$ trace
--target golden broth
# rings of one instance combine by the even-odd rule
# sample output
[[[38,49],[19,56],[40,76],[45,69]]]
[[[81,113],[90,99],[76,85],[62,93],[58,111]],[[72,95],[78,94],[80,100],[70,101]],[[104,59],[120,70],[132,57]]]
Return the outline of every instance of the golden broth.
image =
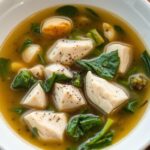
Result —
[[[12,107],[17,106],[18,106],[21,99],[25,93],[23,91],[21,92],[15,92],[10,89],[10,85],[12,80],[13,73],[11,76],[10,74],[10,80],[4,81],[0,81],[0,110],[9,124],[17,133],[18,134],[30,143],[35,145],[45,150],[64,150],[70,145],[72,145],[71,141],[68,139],[62,144],[61,145],[55,144],[43,143],[32,137],[31,133],[29,131],[20,121],[20,119],[18,115],[11,111]],[[18,46],[20,45],[25,37],[30,37],[34,39],[34,42],[40,44],[45,50],[55,41],[49,41],[45,39],[44,40],[39,37],[34,37],[34,35],[29,32],[31,23],[44,21],[43,20],[46,18],[54,15],[54,10],[57,8],[53,7],[55,8],[49,8],[36,13],[26,19],[15,28],[10,34],[4,42],[0,49],[0,56],[3,57],[10,58],[12,62],[13,61],[18,61],[22,62],[20,55],[17,51]],[[110,23],[119,25],[125,30],[126,34],[122,37],[121,41],[123,41],[131,44],[134,45],[135,49],[134,55],[135,61],[139,63],[138,57],[139,58],[141,53],[144,49],[144,46],[142,42],[137,35],[124,21],[117,17],[113,14],[97,8],[92,8],[99,14],[101,18],[100,22],[108,22]],[[113,142],[116,142],[121,139],[129,133],[137,124],[143,115],[146,108],[146,104],[144,106],[140,108],[133,114],[121,113],[117,113],[111,116],[113,117],[116,122],[116,126],[112,127],[116,130],[116,134],[114,138]],[[145,93],[140,94],[141,102],[147,99],[148,95],[147,89],[143,92]],[[80,10],[82,12],[84,8],[84,6],[77,6]],[[26,68],[27,67],[31,66],[26,64]],[[93,23],[94,26],[96,26],[96,23]]]

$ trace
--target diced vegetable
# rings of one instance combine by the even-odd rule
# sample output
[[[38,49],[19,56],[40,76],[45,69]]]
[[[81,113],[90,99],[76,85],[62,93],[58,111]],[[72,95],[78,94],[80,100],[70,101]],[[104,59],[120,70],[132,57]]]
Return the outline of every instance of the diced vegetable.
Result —
[[[12,88],[15,89],[29,89],[33,84],[37,82],[37,79],[36,78],[32,76],[31,72],[27,70],[23,70],[19,72],[14,79],[11,85]]]
[[[147,85],[148,83],[148,79],[145,75],[141,73],[136,73],[138,74],[134,74],[129,77],[129,82],[130,88],[135,90],[139,90],[139,91],[144,89]]]
[[[21,115],[28,109],[21,107],[16,107],[11,109],[12,111],[13,112],[14,112],[19,115]]]
[[[92,59],[88,59],[78,60],[77,63],[78,64],[86,70],[91,71],[97,74],[97,75],[106,79],[113,79],[115,76],[118,70],[119,64],[120,64],[120,60],[118,55],[118,51],[114,51],[106,54],[104,53],[97,57]]]
[[[25,64],[21,62],[12,62],[10,65],[11,71],[14,72],[18,72],[18,70],[22,69],[20,68],[25,68]]]
[[[98,116],[91,114],[80,114],[75,116],[74,116],[69,120],[67,128],[67,133],[72,139],[77,140],[78,140],[87,133],[91,129],[95,127],[99,127],[102,123],[102,121],[99,116]]]
[[[146,50],[142,53],[141,58],[143,61],[145,65],[146,71],[148,76],[150,76],[150,57],[147,51]]]
[[[108,118],[107,121],[102,129],[93,137],[89,139],[79,146],[77,150],[87,150],[104,148],[106,146],[110,145],[112,141],[114,133],[115,132],[110,131],[109,133],[109,130],[112,125],[114,121],[113,120]]]
[[[80,74],[79,73],[75,73],[73,78],[71,82],[73,86],[74,84],[74,86],[79,88],[82,87],[82,78]]]
[[[35,78],[39,79],[43,79],[44,77],[44,66],[42,65],[36,65],[31,68],[29,70]]]
[[[26,48],[32,44],[33,44],[32,40],[30,39],[26,39],[23,43],[19,50],[20,53],[22,53]]]
[[[88,15],[91,19],[95,20],[99,20],[100,18],[98,14],[93,10],[90,8],[85,8],[85,10],[87,14],[87,17]]]
[[[70,5],[66,5],[66,6],[59,7],[56,11],[57,14],[64,16],[73,17],[77,15],[78,13],[78,9],[75,7]]]
[[[138,105],[138,101],[136,100],[129,100],[125,108],[123,109],[127,112],[134,113],[136,110]]]
[[[54,84],[56,77],[56,73],[55,75],[54,73],[50,75],[49,78],[42,82],[41,81],[41,85],[45,92],[50,92]]]
[[[101,33],[97,33],[99,32],[95,29],[92,29],[91,31],[87,33],[87,35],[88,37],[93,39],[95,41],[95,45],[98,46],[104,43],[104,39],[103,38],[100,34]]]
[[[10,60],[9,59],[3,58],[1,56],[0,61],[0,78],[3,80],[5,80],[7,77],[9,73],[10,67]]]
[[[125,33],[124,29],[120,26],[118,25],[114,25],[114,28],[118,33],[123,34]]]
[[[32,23],[31,26],[31,30],[33,33],[40,34],[40,24],[36,23]]]

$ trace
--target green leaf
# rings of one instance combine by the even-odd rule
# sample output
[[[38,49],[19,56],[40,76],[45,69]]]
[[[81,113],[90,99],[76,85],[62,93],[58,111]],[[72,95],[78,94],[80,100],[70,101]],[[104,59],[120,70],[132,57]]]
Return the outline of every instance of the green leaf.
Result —
[[[104,43],[104,39],[103,38],[100,34],[96,29],[94,29],[90,30],[87,34],[87,38],[88,37],[94,40],[95,41],[95,45],[98,46],[99,46]]]
[[[30,39],[26,39],[23,43],[19,50],[19,53],[21,53],[28,47],[32,44],[33,44],[32,40]]]
[[[72,80],[70,78],[63,74],[56,74],[56,78],[55,81],[58,82],[67,81]]]
[[[0,58],[0,78],[3,80],[5,80],[7,77],[9,73],[10,67],[10,60],[5,58]]]
[[[150,57],[147,51],[146,50],[142,53],[141,58],[143,60],[146,70],[148,76],[150,77]]]
[[[38,59],[40,64],[45,65],[46,65],[46,61],[44,57],[44,54],[38,54]]]
[[[31,26],[31,30],[33,33],[40,34],[40,24],[38,23],[32,23]]]
[[[73,78],[71,82],[73,86],[74,84],[74,86],[79,88],[82,87],[82,78],[80,74],[79,73],[75,73]]]
[[[101,125],[102,123],[102,121],[99,116],[98,116],[91,114],[78,114],[80,115],[73,116],[69,121],[67,127],[67,134],[73,139],[77,141],[78,140],[88,132],[86,131],[88,131],[94,127],[97,127]]]
[[[122,29],[123,28],[117,25],[114,25],[114,28],[118,33],[123,34],[126,32]]]
[[[104,126],[94,137],[90,138],[79,146],[78,149],[79,150],[89,150],[97,148],[95,149],[99,148],[98,149],[109,145],[111,144],[113,136],[114,136],[114,132],[110,131],[111,132],[108,132],[114,121],[112,119],[108,118]]]
[[[53,74],[49,76],[49,78],[44,81],[41,81],[41,85],[45,92],[50,92],[54,84],[56,78],[56,74]]]
[[[66,5],[66,6],[59,7],[56,11],[57,14],[64,16],[73,17],[77,15],[78,13],[78,9],[75,7],[70,5]]]
[[[37,82],[37,79],[34,77],[33,76],[31,72],[27,70],[23,70],[19,72],[16,76],[12,82],[11,87],[14,89],[29,89],[33,84]]]
[[[91,19],[95,20],[99,20],[100,18],[98,14],[93,10],[90,8],[85,8],[85,10],[87,14],[87,17],[88,15]]]
[[[136,100],[129,100],[125,108],[123,109],[127,112],[134,113],[136,110],[138,105],[138,101]]]
[[[33,127],[32,129],[31,127],[31,132],[33,137],[38,137],[39,136],[38,131],[39,130],[35,127]]]
[[[86,70],[91,71],[97,74],[97,75],[106,79],[113,79],[115,76],[118,70],[119,64],[120,64],[120,60],[118,55],[118,51],[114,51],[109,53],[104,53],[97,57],[92,59],[88,59],[78,60],[77,63],[78,64]]]
[[[12,108],[12,111],[19,115],[21,115],[28,109],[21,107],[14,107],[16,108]]]

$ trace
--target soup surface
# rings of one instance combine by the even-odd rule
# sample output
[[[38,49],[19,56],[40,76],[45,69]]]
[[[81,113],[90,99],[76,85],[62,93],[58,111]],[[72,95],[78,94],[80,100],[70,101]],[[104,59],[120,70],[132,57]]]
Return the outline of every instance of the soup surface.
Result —
[[[83,149],[101,148],[117,142],[127,135],[137,124],[141,118],[146,108],[148,95],[148,76],[145,70],[145,61],[142,61],[141,56],[145,56],[143,52],[145,48],[142,42],[130,26],[118,17],[104,10],[98,8],[86,6],[59,6],[43,10],[34,14],[26,19],[21,23],[12,31],[3,44],[0,49],[0,69],[5,70],[0,72],[0,110],[9,124],[15,131],[19,135],[30,143],[42,149],[49,150]],[[50,122],[55,118],[52,117],[49,123],[45,120],[39,121],[38,115],[32,116],[30,121],[30,114],[39,109],[41,114],[46,110],[52,115],[56,113],[56,116],[61,113],[60,122]],[[88,138],[95,138],[95,134],[101,132],[109,123],[110,125],[105,134],[98,138],[96,142],[87,148]],[[40,64],[43,66],[38,68],[33,71],[33,67]],[[125,71],[121,68],[121,63],[126,66]],[[19,75],[21,72],[28,74],[23,76]],[[90,88],[94,90],[93,94],[90,94]],[[57,70],[57,66],[58,62],[61,68]],[[58,51],[63,55],[57,56]],[[38,91],[35,95],[33,89]],[[69,98],[67,94],[67,91],[71,95]],[[77,99],[78,97],[80,102],[76,103]],[[73,100],[71,103],[64,102]],[[66,114],[69,121],[66,121]],[[52,63],[54,67],[49,67]],[[91,81],[96,80],[95,84]],[[77,118],[73,117],[78,114]],[[67,73],[63,70],[67,69]],[[38,97],[38,92],[41,94]],[[119,92],[116,94],[112,92]],[[56,89],[60,86],[59,90]]]

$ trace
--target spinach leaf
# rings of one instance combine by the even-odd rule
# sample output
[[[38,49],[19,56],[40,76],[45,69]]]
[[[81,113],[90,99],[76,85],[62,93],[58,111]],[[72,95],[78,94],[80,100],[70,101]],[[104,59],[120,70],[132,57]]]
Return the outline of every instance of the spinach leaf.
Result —
[[[31,131],[32,135],[34,138],[39,136],[38,131],[39,130],[35,127],[34,127],[30,129],[32,130]]]
[[[31,26],[31,30],[33,33],[40,34],[40,24],[36,23],[32,23]]]
[[[3,80],[5,80],[9,73],[10,67],[10,60],[5,58],[0,58],[0,78]]]
[[[19,72],[14,79],[11,85],[12,88],[15,89],[29,89],[33,84],[37,82],[37,79],[34,77],[33,76],[30,71],[26,70],[23,70]]]
[[[114,25],[114,28],[118,33],[123,34],[126,32],[122,29],[123,28],[117,25]]]
[[[14,107],[16,108],[12,108],[12,111],[19,115],[21,115],[28,109],[21,107]]]
[[[141,58],[143,61],[145,65],[146,71],[148,76],[150,76],[150,57],[147,51],[146,50],[142,53]]]
[[[134,113],[135,112],[138,105],[138,101],[136,100],[129,100],[125,108],[123,109],[127,112]]]
[[[38,54],[37,57],[38,55],[38,59],[40,63],[40,64],[45,65],[46,65],[46,61],[44,57],[44,54]]]
[[[91,71],[97,74],[97,75],[106,79],[113,79],[115,76],[118,70],[119,64],[120,64],[120,60],[118,55],[118,51],[113,51],[109,53],[104,53],[99,56],[95,58],[91,59],[87,60],[89,59],[78,60],[77,63],[78,64],[86,70]]]
[[[70,5],[66,5],[66,6],[59,7],[56,11],[57,14],[65,16],[72,17],[76,16],[78,12],[78,9],[75,7]]]
[[[109,118],[106,122],[103,128],[93,137],[89,139],[83,143],[78,147],[78,150],[86,150],[97,149],[102,148],[111,144],[113,136],[114,136],[114,132],[110,131],[111,132],[108,132],[113,123],[113,120]]]
[[[98,14],[93,10],[90,8],[85,8],[85,10],[87,14],[87,17],[88,15],[91,19],[95,20],[99,20],[100,18]]]
[[[72,139],[76,140],[76,141],[80,139],[80,137],[84,136],[86,133],[88,131],[94,127],[100,126],[102,123],[102,121],[99,116],[98,116],[91,114],[80,114],[78,115],[77,115],[71,118],[68,123],[67,128],[67,133]]]
[[[56,82],[69,81],[70,79],[70,78],[63,74],[56,74],[56,79],[55,80]]]
[[[80,74],[79,73],[75,73],[73,78],[71,82],[73,86],[74,84],[74,86],[79,88],[82,87],[82,78]]]
[[[28,47],[32,44],[33,44],[32,40],[30,39],[26,39],[23,43],[19,50],[19,53],[21,53]]]
[[[44,81],[41,81],[41,85],[45,92],[50,92],[52,88],[56,78],[56,74],[51,74],[53,75],[49,76],[49,78]]]

